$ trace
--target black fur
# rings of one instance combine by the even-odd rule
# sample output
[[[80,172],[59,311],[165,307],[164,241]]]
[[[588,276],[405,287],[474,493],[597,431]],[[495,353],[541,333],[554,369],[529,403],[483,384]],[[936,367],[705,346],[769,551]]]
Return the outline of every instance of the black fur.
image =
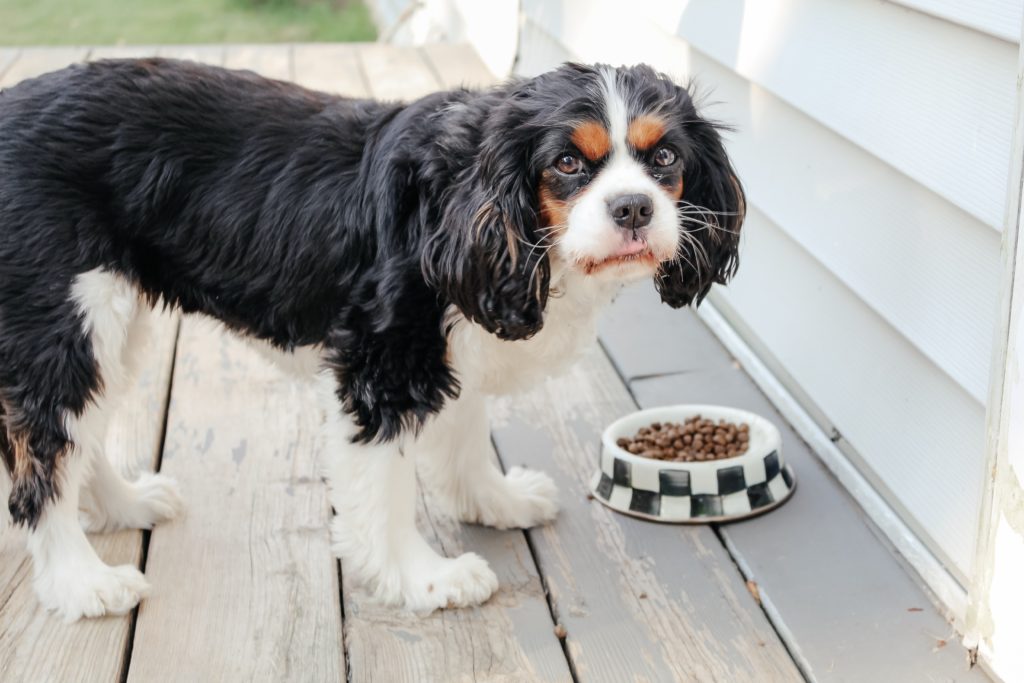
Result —
[[[686,244],[682,258],[670,264],[664,264],[654,282],[663,302],[675,308],[694,304],[699,305],[714,284],[726,284],[739,266],[738,249],[741,227],[746,211],[745,196],[714,124],[700,118],[691,107],[691,118],[685,129],[691,141],[683,159],[684,191],[682,200],[702,210],[687,209],[689,222],[684,222],[684,227],[701,247]]]
[[[538,229],[537,179],[558,153],[574,119],[600,115],[595,68],[574,66],[479,93],[456,89],[403,105],[334,97],[244,73],[164,59],[78,64],[0,92],[0,403],[7,408],[0,451],[16,482],[10,505],[15,521],[34,524],[56,489],[54,471],[69,445],[63,416],[80,413],[103,384],[69,292],[77,275],[101,267],[131,280],[151,300],[214,317],[235,330],[285,349],[323,344],[339,383],[339,398],[361,428],[356,440],[388,439],[416,426],[458,392],[458,383],[446,359],[445,311],[453,304],[467,317],[505,339],[525,339],[541,328],[551,272]],[[714,129],[697,117],[685,91],[641,69],[623,71],[630,85],[656,80],[653,96],[675,98],[691,175],[685,199],[720,212],[736,209],[743,200]],[[734,269],[734,239],[703,235],[715,266],[695,272],[673,266],[656,283],[665,301],[676,306],[703,297],[712,281],[723,281]]]
[[[476,132],[466,152],[475,162],[458,169],[452,185],[446,189],[440,220],[443,229],[434,233],[423,253],[423,268],[429,282],[446,295],[467,317],[502,338],[510,340],[529,338],[541,328],[549,289],[550,269],[539,233],[538,179],[556,156],[570,132],[572,123],[584,117],[600,117],[599,104],[587,90],[597,77],[593,69],[569,65],[560,70],[514,84],[471,103],[466,109],[455,113],[452,124]]]

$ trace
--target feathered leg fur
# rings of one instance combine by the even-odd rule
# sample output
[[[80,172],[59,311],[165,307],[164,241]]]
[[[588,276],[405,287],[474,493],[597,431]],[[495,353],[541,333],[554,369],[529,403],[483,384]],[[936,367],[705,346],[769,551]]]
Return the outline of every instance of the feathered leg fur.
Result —
[[[436,553],[422,537],[415,525],[416,485],[413,438],[407,434],[386,443],[363,444],[351,442],[358,428],[341,409],[336,397],[336,381],[332,373],[323,373],[318,384],[325,414],[325,471],[330,491],[330,499],[336,514],[332,524],[333,549],[341,559],[345,570],[368,586],[376,598],[387,604],[402,605],[415,612],[428,612],[438,608],[468,606],[483,603],[496,589],[499,581],[484,559],[474,553],[467,553],[455,558],[445,558]]]
[[[547,474],[516,466],[503,473],[499,468],[490,436],[485,397],[468,390],[456,400],[450,401],[443,410],[428,423],[414,445],[417,455],[421,460],[425,483],[448,513],[459,520],[502,529],[513,528],[528,528],[553,520],[558,512],[557,487]]]

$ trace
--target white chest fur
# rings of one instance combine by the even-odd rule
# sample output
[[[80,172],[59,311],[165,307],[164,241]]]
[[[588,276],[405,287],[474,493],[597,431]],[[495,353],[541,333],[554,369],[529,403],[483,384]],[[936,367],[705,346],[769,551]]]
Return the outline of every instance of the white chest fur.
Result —
[[[603,283],[571,272],[561,279],[548,301],[542,330],[529,340],[505,341],[487,332],[479,326],[459,317],[449,339],[452,363],[464,388],[491,394],[503,394],[528,388],[547,377],[560,373],[576,360],[596,338],[596,327],[599,314],[608,305],[619,288],[618,284]]]

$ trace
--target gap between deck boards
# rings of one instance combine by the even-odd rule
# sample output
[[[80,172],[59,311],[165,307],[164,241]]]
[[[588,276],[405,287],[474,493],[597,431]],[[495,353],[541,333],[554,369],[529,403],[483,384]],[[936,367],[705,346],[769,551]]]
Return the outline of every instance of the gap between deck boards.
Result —
[[[173,327],[173,340],[171,344],[171,356],[167,386],[163,401],[164,409],[157,441],[158,447],[153,468],[153,472],[159,472],[162,466],[164,446],[166,441],[169,412],[169,408],[174,385],[174,372],[177,359],[177,350],[181,327],[180,317],[176,317],[176,321]],[[132,611],[130,624],[125,646],[119,679],[120,683],[127,683],[134,645],[135,633],[138,620],[139,608],[137,605]],[[152,529],[142,530],[142,543],[139,564],[139,570],[145,574]]]

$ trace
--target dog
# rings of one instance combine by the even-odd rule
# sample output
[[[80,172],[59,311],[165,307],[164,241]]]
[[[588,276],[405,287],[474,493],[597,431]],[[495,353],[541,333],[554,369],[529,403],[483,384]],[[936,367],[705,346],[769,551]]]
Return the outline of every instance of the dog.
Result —
[[[103,453],[106,426],[131,376],[133,349],[140,345],[139,313],[157,306],[208,317],[265,348],[315,388],[325,414],[323,467],[333,508],[332,547],[350,573],[383,602],[417,611],[478,605],[496,591],[497,577],[480,556],[440,557],[415,527],[416,459],[439,504],[459,520],[501,528],[526,528],[553,520],[558,510],[555,483],[541,472],[514,467],[504,474],[491,460],[485,396],[520,390],[564,369],[595,341],[597,317],[624,284],[648,277],[671,308],[699,304],[714,283],[725,283],[735,271],[745,198],[716,124],[698,112],[692,91],[649,67],[566,64],[548,73],[479,91],[457,88],[403,104],[337,97],[243,72],[172,60],[146,59],[82,63],[19,84],[0,93],[0,455],[0,488],[13,523],[25,527],[39,601],[68,620],[130,611],[149,589],[135,566],[107,567],[94,552],[84,531],[153,527],[183,508],[175,482],[156,473],[129,483]]]

